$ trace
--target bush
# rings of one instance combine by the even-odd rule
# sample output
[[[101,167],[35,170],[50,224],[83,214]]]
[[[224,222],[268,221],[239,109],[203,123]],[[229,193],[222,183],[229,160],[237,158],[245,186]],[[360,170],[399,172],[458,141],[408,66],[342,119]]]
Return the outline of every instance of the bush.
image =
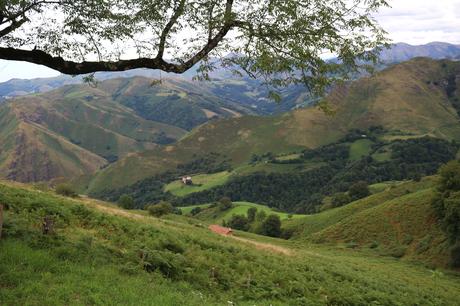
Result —
[[[447,191],[460,191],[460,161],[452,161],[439,168],[440,182],[439,180],[438,190],[442,192]]]
[[[225,211],[231,209],[233,205],[233,204],[230,198],[226,197],[224,197],[219,200],[219,208],[221,211]]]
[[[280,237],[281,235],[281,221],[279,216],[278,215],[270,214],[263,222],[261,226],[262,234],[267,236],[274,237]]]
[[[255,219],[257,212],[257,208],[253,207],[252,207],[248,209],[247,214],[247,218],[250,223],[252,223]]]
[[[370,195],[370,193],[367,182],[363,181],[359,181],[351,186],[349,189],[348,194],[352,201],[355,201],[366,197]]]
[[[460,268],[460,242],[458,242],[451,248],[450,253],[450,263],[451,267],[456,268]]]
[[[76,192],[70,184],[63,183],[56,186],[55,191],[57,194],[68,197],[73,197],[73,198],[78,196],[77,192]]]
[[[248,218],[242,215],[233,215],[230,220],[226,223],[227,226],[234,229],[239,230],[247,231],[249,228],[249,223]]]
[[[135,203],[132,197],[128,195],[124,194],[119,198],[118,203],[119,206],[125,209],[134,209],[135,207]]]
[[[333,208],[340,207],[349,203],[352,201],[351,197],[346,193],[338,193],[334,195],[331,202]]]
[[[194,216],[196,215],[202,211],[202,208],[200,207],[194,207],[190,212],[191,215]]]
[[[167,214],[173,213],[174,209],[172,205],[170,203],[163,201],[160,202],[160,203],[153,205],[149,205],[147,208],[148,212],[153,216],[158,217],[160,217]]]

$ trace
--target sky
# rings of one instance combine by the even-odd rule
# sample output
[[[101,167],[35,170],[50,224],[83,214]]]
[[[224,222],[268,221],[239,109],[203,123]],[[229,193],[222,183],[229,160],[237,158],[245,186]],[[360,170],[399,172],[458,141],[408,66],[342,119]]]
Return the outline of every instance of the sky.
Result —
[[[388,33],[389,38],[396,42],[403,42],[415,45],[425,44],[430,42],[437,41],[452,43],[460,45],[460,0],[389,0],[391,8],[382,9],[375,17],[381,25]],[[46,67],[27,63],[0,60],[0,82],[6,81],[12,78],[25,78],[50,77],[59,75],[59,73]]]

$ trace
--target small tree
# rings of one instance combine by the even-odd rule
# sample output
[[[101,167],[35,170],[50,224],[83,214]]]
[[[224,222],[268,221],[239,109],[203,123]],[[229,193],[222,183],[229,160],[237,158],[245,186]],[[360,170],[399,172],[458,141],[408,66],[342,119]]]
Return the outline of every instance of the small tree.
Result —
[[[249,227],[249,223],[247,218],[245,216],[241,215],[233,215],[229,221],[227,222],[227,226],[232,228],[235,229],[240,230],[247,231]]]
[[[77,197],[78,195],[77,193],[70,184],[64,183],[60,183],[62,184],[57,185],[55,189],[55,192],[60,195],[62,195],[68,197]]]
[[[249,208],[247,212],[247,216],[248,222],[252,223],[253,222],[254,222],[257,212],[257,208],[253,207],[252,207],[250,208]]]
[[[282,231],[281,230],[281,221],[278,215],[270,214],[265,220],[262,224],[262,234],[267,236],[274,237],[280,237]]]
[[[351,197],[346,193],[338,193],[334,195],[331,202],[333,208],[338,207],[340,207],[349,203],[352,201]]]
[[[157,204],[153,205],[149,205],[147,208],[148,212],[153,216],[158,217],[160,217],[164,215],[172,213],[174,210],[173,206],[169,203],[165,201],[162,201]]]
[[[257,212],[255,220],[258,222],[262,222],[266,219],[267,215],[266,215],[265,211],[261,210]]]
[[[226,197],[224,197],[219,200],[219,208],[221,211],[225,211],[231,209],[233,205],[233,204],[230,198]]]
[[[363,181],[359,181],[351,186],[349,189],[348,194],[353,202],[354,201],[361,199],[370,195],[370,193],[367,182]]]
[[[202,210],[202,208],[198,206],[199,207],[195,207],[191,210],[190,214],[193,216],[194,216],[201,212]]]
[[[134,209],[135,207],[135,203],[133,199],[130,195],[124,194],[119,198],[118,203],[119,206],[125,209]]]
[[[452,161],[442,166],[439,170],[440,180],[439,179],[438,189],[440,192],[449,191],[460,191],[460,161]]]

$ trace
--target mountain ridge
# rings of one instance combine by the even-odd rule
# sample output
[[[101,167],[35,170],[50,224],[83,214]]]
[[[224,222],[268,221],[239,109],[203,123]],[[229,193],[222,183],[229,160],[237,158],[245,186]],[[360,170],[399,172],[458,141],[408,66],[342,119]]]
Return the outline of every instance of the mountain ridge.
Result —
[[[293,152],[308,148],[314,148],[336,141],[352,129],[364,129],[379,125],[387,130],[386,140],[403,139],[430,136],[450,140],[460,140],[460,130],[457,101],[460,96],[460,78],[455,79],[455,89],[449,97],[446,87],[447,79],[460,74],[460,62],[438,61],[420,58],[389,68],[371,77],[367,77],[336,88],[328,97],[328,106],[335,115],[332,116],[317,108],[306,108],[276,116],[264,117],[246,117],[227,119],[203,125],[195,129],[176,144],[129,156],[98,173],[88,186],[90,191],[97,191],[109,186],[116,188],[157,174],[172,169],[182,163],[190,162],[194,155],[215,152],[230,160],[233,165],[238,165],[249,161],[253,154],[261,155],[270,152],[277,154]]]

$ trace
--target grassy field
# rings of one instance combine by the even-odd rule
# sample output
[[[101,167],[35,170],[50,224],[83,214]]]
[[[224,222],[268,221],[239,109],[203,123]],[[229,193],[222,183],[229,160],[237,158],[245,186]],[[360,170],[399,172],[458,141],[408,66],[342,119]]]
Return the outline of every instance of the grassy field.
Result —
[[[220,224],[224,220],[228,221],[233,215],[247,215],[247,211],[252,207],[257,208],[258,211],[264,211],[267,215],[272,214],[278,215],[281,220],[290,219],[300,218],[306,215],[294,214],[290,214],[276,211],[264,205],[254,203],[246,202],[233,202],[233,207],[226,211],[222,212],[218,212],[214,211],[210,214],[202,214],[201,220],[206,221],[210,223],[216,223]],[[186,214],[190,213],[193,208],[197,207],[206,208],[210,206],[210,204],[205,204],[199,205],[185,207],[181,208],[182,212]]]
[[[371,147],[373,143],[371,140],[367,139],[360,139],[351,144],[349,156],[350,156],[350,160],[358,160],[365,156],[369,155],[370,151],[371,151]]]
[[[383,182],[370,185],[369,186],[369,190],[372,194],[376,194],[377,193],[382,192],[388,189],[403,183],[405,182],[395,181],[389,181],[387,182]]]
[[[227,305],[229,301],[237,305],[428,305],[455,305],[458,301],[460,278],[452,272],[444,273],[428,269],[423,266],[359,251],[281,240],[236,231],[235,238],[217,236],[184,215],[165,219],[157,219],[132,211],[124,211],[110,204],[88,199],[67,199],[45,192],[39,192],[18,184],[0,183],[0,202],[6,205],[3,235],[0,245],[0,300],[3,305],[84,305],[109,304],[139,305]],[[43,215],[53,215],[55,222],[55,235],[42,235],[40,226]]]
[[[226,183],[230,177],[231,173],[227,171],[211,174],[203,174],[192,176],[193,185],[184,185],[181,180],[177,180],[165,186],[164,191],[169,192],[176,196],[185,196],[192,193],[201,191],[209,189]]]

